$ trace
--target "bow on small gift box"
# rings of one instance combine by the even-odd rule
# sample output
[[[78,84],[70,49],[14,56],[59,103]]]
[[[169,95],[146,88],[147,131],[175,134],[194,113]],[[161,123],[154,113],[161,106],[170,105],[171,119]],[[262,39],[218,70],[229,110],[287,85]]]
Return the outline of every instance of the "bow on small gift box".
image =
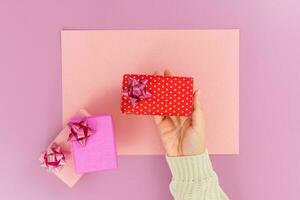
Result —
[[[88,138],[89,137],[96,132],[96,131],[89,127],[88,121],[86,117],[84,117],[78,122],[71,121],[68,123],[69,129],[70,127],[70,132],[69,136],[68,141],[77,141],[81,146],[85,146]]]
[[[63,151],[61,146],[58,145],[54,143],[44,152],[43,152],[40,158],[41,164],[41,166],[46,168],[50,171],[54,170],[57,172],[65,165],[68,153]],[[70,131],[68,139],[68,141],[77,141],[81,146],[85,146],[87,140],[89,136],[95,133],[95,132],[96,131],[89,127],[88,122],[86,117],[82,117],[78,122],[70,121],[68,125]]]
[[[43,152],[40,158],[41,164],[41,166],[46,168],[50,171],[54,170],[57,172],[64,166],[66,162],[66,158],[67,152],[63,152],[61,147],[54,143],[44,152]]]
[[[124,91],[121,93],[125,96],[129,97],[131,104],[134,107],[136,107],[140,101],[141,101],[152,96],[152,94],[147,90],[146,85],[148,82],[148,80],[137,80],[133,78],[129,77],[128,80],[128,84]]]

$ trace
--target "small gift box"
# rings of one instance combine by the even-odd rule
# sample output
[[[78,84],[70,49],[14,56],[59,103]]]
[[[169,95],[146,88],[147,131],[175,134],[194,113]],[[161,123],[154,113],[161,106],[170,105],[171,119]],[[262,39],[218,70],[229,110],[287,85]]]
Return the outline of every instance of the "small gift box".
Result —
[[[46,168],[53,173],[70,187],[73,187],[83,174],[83,173],[101,170],[112,169],[117,167],[116,151],[114,139],[114,135],[112,119],[111,115],[95,116],[90,116],[85,110],[81,110],[78,114],[70,120],[68,124],[57,136],[48,147],[46,151],[42,153],[39,159],[42,166]]]
[[[50,144],[45,152],[43,152],[39,159],[42,166],[46,168],[53,173],[66,184],[70,187],[73,187],[78,180],[80,179],[83,174],[76,172],[73,158],[72,153],[72,148],[70,143],[68,139],[70,133],[70,129],[67,125],[56,137]],[[79,111],[79,116],[89,116],[89,114],[84,110]]]
[[[193,78],[189,77],[166,76],[154,75],[145,75],[129,74],[125,74],[123,77],[122,91],[121,108],[122,113],[131,114],[153,115],[172,116],[191,116],[193,107],[192,109],[193,87]]]
[[[102,170],[115,169],[117,166],[116,150],[115,146],[113,125],[112,121],[112,117],[109,115],[101,115],[103,116],[81,117],[75,117],[70,120],[69,125],[71,131],[69,139],[72,143],[72,147],[75,164],[76,171],[79,173],[83,173]]]

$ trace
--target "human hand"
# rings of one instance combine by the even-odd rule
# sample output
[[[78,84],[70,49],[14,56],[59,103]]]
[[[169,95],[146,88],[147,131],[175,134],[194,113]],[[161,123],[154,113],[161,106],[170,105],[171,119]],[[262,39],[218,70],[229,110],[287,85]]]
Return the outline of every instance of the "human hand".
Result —
[[[201,108],[200,102],[199,91],[195,91],[193,98],[193,112],[191,117],[177,116],[154,116],[154,120],[158,127],[160,132],[160,137],[166,152],[167,156],[184,156],[202,154],[205,150],[205,135],[203,114]],[[172,76],[172,72],[165,70],[164,73],[165,76]],[[159,75],[159,73],[157,72],[154,74]]]

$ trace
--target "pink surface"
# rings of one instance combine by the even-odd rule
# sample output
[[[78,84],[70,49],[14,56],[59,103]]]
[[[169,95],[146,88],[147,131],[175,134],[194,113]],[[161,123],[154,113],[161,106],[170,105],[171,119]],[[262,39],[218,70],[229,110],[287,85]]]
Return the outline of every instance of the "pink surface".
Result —
[[[151,0],[106,1],[96,0],[77,0],[47,1],[29,0],[25,1],[3,0],[0,3],[0,59],[1,77],[0,81],[1,129],[0,152],[1,161],[0,172],[0,199],[11,200],[27,199],[60,200],[96,200],[100,199],[111,200],[129,199],[134,200],[171,200],[168,188],[170,174],[163,156],[120,156],[118,170],[86,174],[71,190],[52,174],[47,175],[38,165],[37,157],[62,128],[60,37],[60,30],[65,29],[196,29],[219,28],[240,28],[240,154],[231,156],[212,156],[212,161],[224,189],[233,200],[283,200],[299,200],[300,170],[300,130],[299,121],[300,117],[299,66],[300,2],[292,0],[281,1],[273,0],[258,0],[244,1],[228,0],[224,1],[210,0]]]
[[[211,154],[237,154],[239,149],[238,131],[239,115],[239,30],[134,30],[94,31],[61,31],[62,55],[63,119],[64,124],[79,108],[86,107],[93,115],[101,113],[112,113],[115,120],[116,134],[116,142],[119,155],[139,155],[164,154],[157,130],[152,117],[146,116],[128,116],[120,113],[121,86],[123,74],[129,73],[150,74],[157,70],[163,71],[167,67],[180,76],[190,76],[194,78],[194,87],[201,90],[203,105],[205,115],[208,149]]]
[[[108,116],[95,116],[87,118],[88,123],[90,128],[95,129],[95,133],[89,137],[87,141],[85,146],[83,146],[76,141],[72,141],[72,147],[74,158],[76,170],[77,172],[82,173],[98,171],[102,170],[115,169],[117,166],[115,143],[114,138],[114,134],[112,120],[112,116],[106,115]]]

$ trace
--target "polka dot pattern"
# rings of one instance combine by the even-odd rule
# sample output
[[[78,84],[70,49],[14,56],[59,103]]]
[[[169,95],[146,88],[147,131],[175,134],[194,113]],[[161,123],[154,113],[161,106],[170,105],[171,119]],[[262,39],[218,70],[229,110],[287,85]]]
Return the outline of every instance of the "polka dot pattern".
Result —
[[[193,78],[189,77],[169,77],[154,75],[147,75],[125,74],[123,77],[123,84],[122,88],[123,90],[127,89],[128,81],[128,76],[138,80],[148,80],[147,89],[152,93],[152,97],[145,99],[138,103],[137,107],[132,107],[129,98],[125,96],[122,96],[121,103],[121,109],[122,113],[130,114],[151,115],[174,116],[191,116],[192,112],[193,84]]]

